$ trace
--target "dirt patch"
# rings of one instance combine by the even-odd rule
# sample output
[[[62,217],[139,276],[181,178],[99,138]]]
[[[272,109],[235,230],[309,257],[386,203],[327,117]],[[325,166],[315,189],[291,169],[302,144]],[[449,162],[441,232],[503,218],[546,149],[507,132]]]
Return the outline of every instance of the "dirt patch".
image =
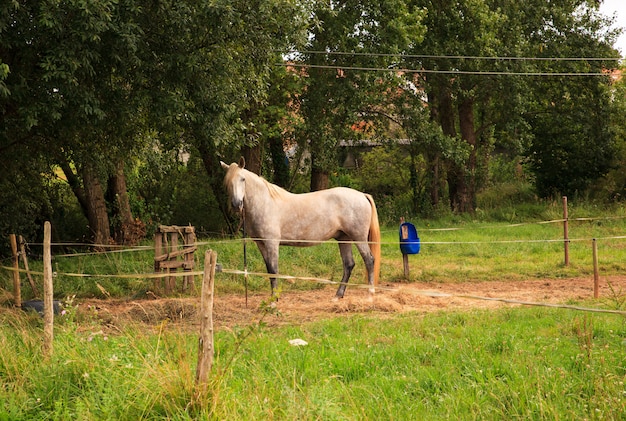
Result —
[[[271,315],[263,320],[271,325],[296,324],[348,314],[388,314],[408,312],[425,313],[439,311],[482,309],[518,305],[499,301],[499,299],[556,304],[564,304],[593,298],[593,280],[585,278],[519,281],[511,282],[502,281],[455,283],[386,283],[372,296],[363,288],[349,288],[344,299],[334,300],[335,287],[330,286],[312,291],[283,292],[277,306],[279,316]],[[126,322],[156,324],[166,321],[175,323],[179,327],[194,328],[199,325],[199,298],[172,298],[145,300],[84,300],[79,305],[79,313],[95,315],[104,322],[117,326]],[[263,315],[262,302],[269,298],[269,292],[249,295],[247,307],[243,295],[219,295],[214,298],[214,321],[217,329],[244,326],[257,322]],[[626,276],[604,277],[600,284],[600,301],[612,303],[616,296],[624,297],[626,293]],[[493,300],[483,300],[476,297],[489,298]]]

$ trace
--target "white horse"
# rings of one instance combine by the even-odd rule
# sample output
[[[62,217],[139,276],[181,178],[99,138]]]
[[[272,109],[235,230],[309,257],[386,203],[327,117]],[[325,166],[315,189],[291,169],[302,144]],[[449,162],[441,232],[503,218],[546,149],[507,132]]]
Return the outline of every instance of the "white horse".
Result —
[[[371,196],[350,188],[340,187],[310,193],[294,194],[245,169],[245,162],[242,157],[239,163],[227,164],[220,162],[226,173],[224,180],[232,208],[236,211],[244,213],[246,230],[256,243],[264,260],[269,274],[278,274],[279,245],[298,246],[312,246],[332,238],[338,241],[343,264],[343,276],[335,297],[342,298],[355,263],[352,251],[352,243],[356,246],[365,264],[371,294],[378,283],[380,268],[380,230],[376,206]],[[270,278],[272,296],[277,286],[276,278]]]

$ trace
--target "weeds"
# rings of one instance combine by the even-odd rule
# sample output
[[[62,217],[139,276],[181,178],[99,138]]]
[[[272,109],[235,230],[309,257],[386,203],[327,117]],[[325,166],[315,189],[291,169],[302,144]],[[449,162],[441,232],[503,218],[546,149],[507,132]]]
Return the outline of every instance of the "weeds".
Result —
[[[607,281],[607,287],[608,285],[610,295],[606,299],[610,304],[610,308],[617,310],[623,310],[626,306],[626,294],[621,290],[616,290],[612,282]]]

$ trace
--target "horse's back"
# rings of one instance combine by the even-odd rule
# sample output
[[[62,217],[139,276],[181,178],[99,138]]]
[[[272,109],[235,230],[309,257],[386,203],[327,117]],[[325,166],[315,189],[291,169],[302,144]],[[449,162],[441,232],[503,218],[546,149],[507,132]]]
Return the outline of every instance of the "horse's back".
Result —
[[[292,240],[298,239],[307,240],[326,240],[332,238],[339,238],[348,237],[354,240],[362,240],[367,239],[371,216],[371,205],[365,194],[353,189],[342,187],[328,189],[309,193],[288,195],[281,203],[279,214],[281,221],[281,238]]]

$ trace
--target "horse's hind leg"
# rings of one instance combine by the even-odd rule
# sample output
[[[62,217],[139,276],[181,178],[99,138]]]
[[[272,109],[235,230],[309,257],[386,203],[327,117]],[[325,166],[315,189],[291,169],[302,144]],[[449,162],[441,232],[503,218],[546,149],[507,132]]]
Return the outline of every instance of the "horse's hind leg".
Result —
[[[375,293],[374,286],[374,258],[368,244],[365,242],[359,242],[355,243],[358,250],[362,257],[366,267],[368,278],[368,282],[370,286],[369,293]]]
[[[350,243],[340,242],[339,245],[340,252],[343,264],[343,274],[341,282],[336,294],[336,298],[343,298],[348,281],[355,264],[352,251],[352,244]]]

